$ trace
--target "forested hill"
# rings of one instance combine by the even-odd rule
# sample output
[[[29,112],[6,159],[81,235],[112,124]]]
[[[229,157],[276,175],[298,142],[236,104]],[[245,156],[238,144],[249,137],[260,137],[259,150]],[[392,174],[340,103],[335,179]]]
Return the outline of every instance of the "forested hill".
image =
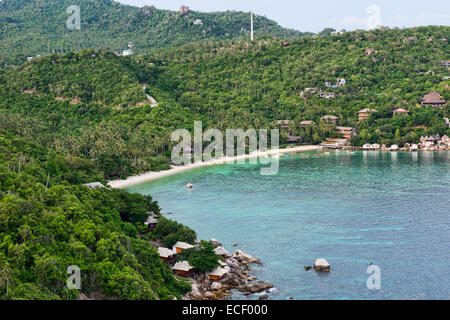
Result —
[[[132,50],[136,52],[143,52],[151,48],[156,48],[181,45],[191,42],[210,40],[217,40],[249,36],[250,24],[250,14],[242,12],[225,12],[205,13],[190,11],[184,13],[157,9],[153,6],[141,8],[125,5],[109,0],[5,0],[0,3],[0,55],[30,55],[76,51],[86,48],[106,49],[120,51],[126,48],[129,42],[133,42],[134,46]],[[259,36],[268,35],[284,38],[292,38],[300,36],[300,32],[284,29],[275,22],[259,15],[255,20],[255,33]],[[67,8],[73,5],[80,6],[81,30],[68,30],[66,23],[71,14],[66,13]]]

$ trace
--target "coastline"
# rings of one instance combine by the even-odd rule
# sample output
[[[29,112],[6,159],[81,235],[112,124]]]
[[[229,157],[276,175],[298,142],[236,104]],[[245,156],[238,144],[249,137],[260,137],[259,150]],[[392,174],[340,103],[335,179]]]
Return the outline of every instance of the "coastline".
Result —
[[[300,146],[289,148],[269,150],[263,152],[259,151],[249,154],[241,155],[233,157],[223,157],[205,162],[199,162],[181,166],[172,167],[171,169],[158,172],[152,171],[144,173],[139,175],[133,176],[123,180],[116,180],[108,181],[107,185],[112,188],[120,189],[147,182],[156,180],[190,170],[203,167],[222,164],[233,161],[233,162],[244,159],[248,159],[261,156],[265,156],[295,152],[300,152],[318,150],[324,149],[320,146],[309,145],[305,146]]]

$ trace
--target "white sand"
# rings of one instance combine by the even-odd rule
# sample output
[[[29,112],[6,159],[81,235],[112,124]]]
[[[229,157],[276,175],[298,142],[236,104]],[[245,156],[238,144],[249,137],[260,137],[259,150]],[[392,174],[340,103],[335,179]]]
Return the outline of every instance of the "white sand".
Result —
[[[108,185],[113,188],[125,188],[134,185],[159,179],[193,169],[208,166],[227,163],[232,161],[234,162],[238,160],[247,159],[262,156],[266,156],[278,154],[298,152],[316,150],[323,149],[319,146],[299,146],[291,148],[270,150],[263,152],[259,151],[249,154],[232,157],[224,157],[205,162],[197,162],[192,164],[181,166],[175,166],[168,170],[157,172],[148,172],[138,175],[130,177],[125,180],[119,180],[109,181]]]

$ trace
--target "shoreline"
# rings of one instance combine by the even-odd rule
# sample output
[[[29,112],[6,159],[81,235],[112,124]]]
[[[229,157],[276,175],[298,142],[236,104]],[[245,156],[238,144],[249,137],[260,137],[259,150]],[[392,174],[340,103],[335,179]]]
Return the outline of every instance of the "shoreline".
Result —
[[[171,167],[171,169],[157,172],[155,171],[151,171],[130,177],[123,180],[120,179],[116,180],[108,181],[107,185],[112,188],[120,189],[159,179],[194,169],[214,165],[225,164],[232,161],[233,163],[239,160],[252,158],[261,156],[265,156],[295,152],[300,152],[318,150],[324,149],[320,146],[308,145],[306,146],[300,146],[289,148],[269,150],[263,152],[257,151],[251,154],[248,154],[231,157],[227,157],[225,156],[218,159],[214,159],[206,162],[200,162],[189,164],[188,165]]]

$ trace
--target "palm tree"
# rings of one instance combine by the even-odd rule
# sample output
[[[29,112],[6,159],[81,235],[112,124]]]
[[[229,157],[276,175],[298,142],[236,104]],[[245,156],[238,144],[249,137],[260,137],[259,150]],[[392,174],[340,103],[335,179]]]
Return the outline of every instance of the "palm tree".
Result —
[[[6,287],[6,296],[10,295],[9,294],[9,290],[10,284],[14,286],[14,282],[10,275],[10,271],[7,265],[5,265],[0,272],[0,287],[2,288]]]

